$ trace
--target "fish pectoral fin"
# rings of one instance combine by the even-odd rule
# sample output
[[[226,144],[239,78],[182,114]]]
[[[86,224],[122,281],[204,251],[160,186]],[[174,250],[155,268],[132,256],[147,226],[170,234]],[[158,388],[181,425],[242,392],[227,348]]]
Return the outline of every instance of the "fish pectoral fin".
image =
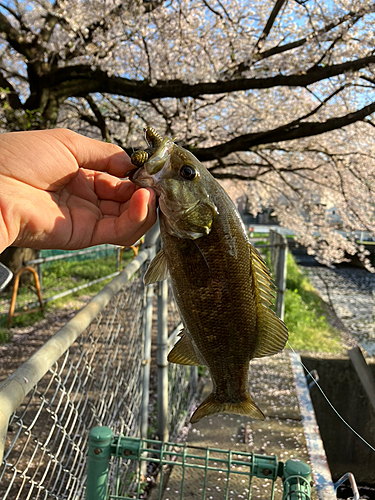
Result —
[[[184,365],[202,366],[206,363],[199,359],[190,340],[183,329],[179,335],[181,338],[175,345],[168,355],[168,361],[172,363]]]
[[[274,312],[262,303],[260,306],[261,310],[259,324],[258,322],[258,327],[260,342],[253,356],[258,358],[275,354],[283,350],[288,339],[288,332],[286,326],[283,321],[278,318]]]
[[[144,276],[143,280],[145,285],[153,284],[153,283],[167,279],[168,275],[168,269],[166,257],[163,249],[161,249],[151,262]]]
[[[202,419],[203,417],[219,413],[234,413],[234,414],[247,416],[254,419],[264,420],[265,418],[264,414],[258,407],[249,395],[246,395],[246,397],[243,401],[236,403],[229,402],[225,403],[217,401],[214,394],[212,392],[195,411],[190,420],[191,423],[195,423]]]

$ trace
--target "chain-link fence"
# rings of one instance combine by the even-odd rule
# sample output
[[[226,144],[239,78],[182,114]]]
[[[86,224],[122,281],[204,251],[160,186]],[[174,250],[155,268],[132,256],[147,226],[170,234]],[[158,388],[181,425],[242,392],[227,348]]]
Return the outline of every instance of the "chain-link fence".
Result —
[[[190,413],[195,401],[198,390],[198,384],[197,367],[180,365],[172,363],[168,365],[168,408],[170,409],[168,413],[168,427],[170,430],[169,440],[177,440],[176,439],[186,418]],[[171,287],[169,287],[168,296],[168,308],[170,321],[168,330],[169,350],[173,346],[178,338],[176,333],[181,331],[182,326],[176,304],[173,298]]]
[[[86,306],[10,377],[0,385],[0,455],[5,450],[0,472],[0,498],[5,500],[24,499],[84,499],[85,471],[88,433],[91,428],[98,425],[109,426],[114,432],[130,436],[141,436],[148,432],[149,374],[150,359],[147,349],[147,332],[152,332],[150,308],[155,301],[143,284],[142,277],[149,259],[155,252],[155,246],[149,246]],[[176,370],[177,375],[170,376],[171,414],[169,418],[171,433],[180,426],[185,417],[186,405],[195,397],[196,383],[189,376],[190,368],[182,367]],[[170,327],[175,326],[179,319],[171,297],[169,307],[171,314]],[[133,471],[122,471],[122,485],[131,485]],[[184,402],[175,396],[184,392]]]
[[[198,390],[198,384],[197,367],[189,367],[175,364],[171,364],[169,368],[169,392],[168,405],[170,409],[169,414],[169,428],[171,429],[170,438],[171,441],[175,441],[177,438],[186,419],[190,414],[195,401]]]

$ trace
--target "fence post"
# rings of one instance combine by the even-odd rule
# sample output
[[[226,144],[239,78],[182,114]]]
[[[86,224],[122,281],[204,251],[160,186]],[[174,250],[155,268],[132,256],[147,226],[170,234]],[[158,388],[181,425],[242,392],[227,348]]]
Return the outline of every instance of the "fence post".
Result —
[[[150,375],[151,353],[152,331],[153,302],[154,292],[154,285],[147,285],[145,292],[145,304],[144,327],[144,346],[143,357],[142,392],[141,413],[140,434],[143,439],[147,439],[148,435],[148,413],[149,397]],[[155,256],[156,250],[156,242],[160,233],[158,225],[154,225],[147,233],[145,237],[145,246],[149,252],[149,260],[152,261]]]
[[[116,250],[116,255],[117,267],[117,271],[120,272],[120,264],[121,248],[119,245]]]
[[[141,415],[141,437],[147,440],[148,434],[148,412],[149,396],[150,374],[151,354],[152,332],[153,301],[154,293],[154,285],[147,285],[145,292],[145,302],[144,333],[144,341],[143,362],[142,360],[143,370],[142,383],[143,387],[142,392]],[[149,250],[149,255],[151,261],[154,258],[155,254],[155,247],[151,247]]]
[[[284,321],[285,299],[286,282],[287,264],[287,242],[286,237],[278,233],[276,238],[278,254],[277,260],[276,273],[276,282],[277,292],[275,312],[280,319]]]
[[[158,384],[158,436],[160,440],[164,442],[168,441],[169,436],[168,431],[168,363],[167,359],[168,351],[168,284],[167,279],[159,283],[158,292],[158,320],[157,343],[157,367],[158,372],[157,376]]]
[[[107,500],[107,489],[109,466],[111,446],[113,434],[111,429],[107,427],[94,427],[89,433],[88,456],[86,491],[86,500]]]
[[[196,395],[197,394],[198,388],[198,367],[196,366],[191,366],[190,369],[190,383],[193,389],[193,391]]]
[[[276,272],[277,262],[277,249],[276,245],[277,241],[277,234],[274,230],[270,229],[269,234],[270,254],[271,265],[273,272]]]

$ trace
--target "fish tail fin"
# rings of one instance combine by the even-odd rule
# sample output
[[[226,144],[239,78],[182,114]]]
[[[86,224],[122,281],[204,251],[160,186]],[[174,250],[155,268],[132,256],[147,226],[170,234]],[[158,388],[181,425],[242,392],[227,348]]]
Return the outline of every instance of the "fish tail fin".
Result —
[[[191,423],[195,423],[202,419],[203,417],[219,413],[230,413],[247,416],[254,419],[264,420],[265,416],[249,395],[247,395],[243,401],[236,403],[229,402],[225,403],[220,402],[215,399],[215,396],[212,392],[202,403],[193,414],[190,420]]]

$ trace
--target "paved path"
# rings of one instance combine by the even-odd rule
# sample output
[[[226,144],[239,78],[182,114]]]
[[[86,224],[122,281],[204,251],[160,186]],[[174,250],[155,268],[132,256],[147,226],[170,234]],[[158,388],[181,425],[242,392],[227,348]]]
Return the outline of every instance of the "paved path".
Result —
[[[236,454],[243,452],[251,452],[268,455],[276,455],[281,462],[291,458],[298,458],[309,463],[301,416],[299,410],[298,401],[294,385],[294,379],[288,352],[279,355],[251,361],[250,384],[250,391],[253,397],[266,416],[264,421],[251,421],[247,418],[234,415],[216,415],[205,418],[190,428],[187,437],[188,447],[200,447],[193,452],[204,456],[207,448],[231,449]],[[185,467],[184,490],[184,500],[197,500],[201,498],[204,486],[202,471]],[[225,499],[226,473],[214,471],[208,474],[206,500]],[[248,476],[230,474],[228,499],[247,499],[249,485]],[[178,500],[181,491],[182,468],[174,465],[162,500]],[[271,499],[270,480],[253,478],[252,499]],[[281,478],[276,481],[275,500],[282,500],[282,487]],[[207,385],[200,400],[209,394],[211,388]],[[312,498],[316,498],[315,491]],[[217,457],[221,454],[212,455]]]

